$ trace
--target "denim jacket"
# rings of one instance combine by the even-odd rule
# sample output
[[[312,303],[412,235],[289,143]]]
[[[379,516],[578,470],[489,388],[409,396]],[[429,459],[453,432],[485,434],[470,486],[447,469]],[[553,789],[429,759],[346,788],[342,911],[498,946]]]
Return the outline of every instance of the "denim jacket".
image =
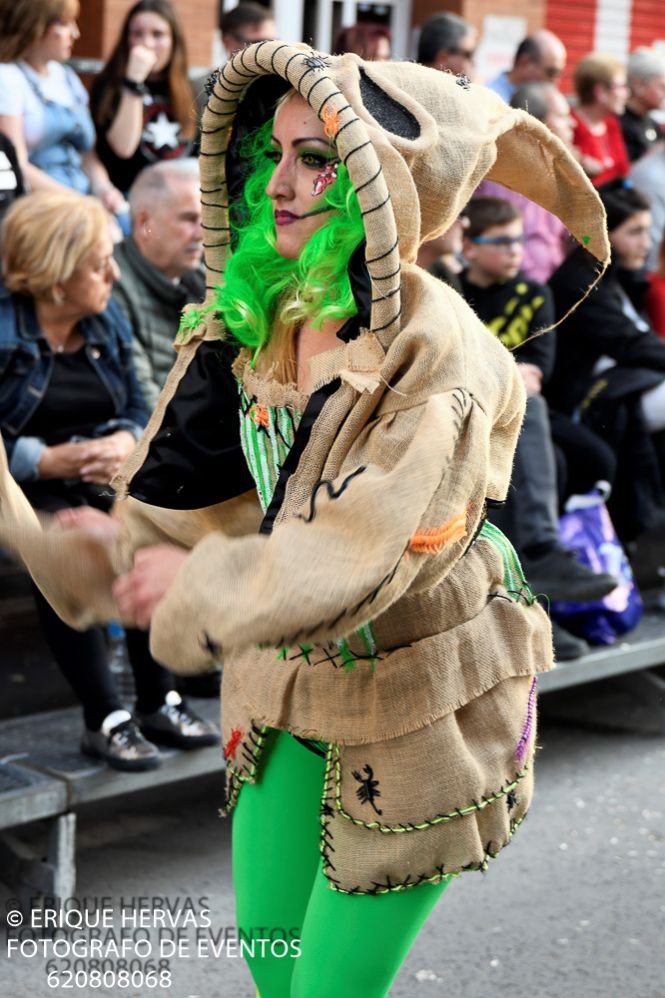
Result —
[[[17,481],[35,481],[38,477],[37,464],[46,445],[40,438],[20,435],[22,430],[43,399],[48,386],[53,366],[53,354],[38,324],[33,300],[27,296],[11,293],[0,283],[0,428],[10,464],[10,471]],[[103,313],[87,317],[79,324],[85,340],[85,349],[92,366],[111,395],[115,408],[115,417],[95,428],[95,436],[99,437],[121,430],[128,430],[138,439],[148,420],[149,412],[131,363],[132,332],[119,306],[112,299]]]

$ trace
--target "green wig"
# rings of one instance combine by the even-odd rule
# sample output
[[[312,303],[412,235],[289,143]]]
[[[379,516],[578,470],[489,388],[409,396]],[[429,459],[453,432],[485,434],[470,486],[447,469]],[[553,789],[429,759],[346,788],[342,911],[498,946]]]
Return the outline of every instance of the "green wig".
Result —
[[[357,313],[347,269],[350,257],[365,236],[360,207],[346,168],[340,162],[336,181],[325,191],[324,200],[332,209],[328,221],[312,234],[295,260],[284,258],[277,252],[273,203],[265,193],[276,164],[270,157],[273,118],[242,141],[240,149],[249,168],[240,203],[232,208],[230,224],[236,249],[229,257],[222,285],[216,287],[213,299],[199,309],[189,309],[183,316],[181,331],[197,325],[210,310],[218,313],[229,331],[239,343],[251,349],[255,358],[269,340],[274,323],[290,326],[307,321],[319,329],[328,318],[347,318]]]

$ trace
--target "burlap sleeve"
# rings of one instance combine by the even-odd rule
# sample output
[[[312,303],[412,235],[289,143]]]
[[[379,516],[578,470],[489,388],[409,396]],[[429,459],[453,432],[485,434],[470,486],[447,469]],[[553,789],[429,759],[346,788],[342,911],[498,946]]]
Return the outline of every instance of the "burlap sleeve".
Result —
[[[203,670],[226,649],[261,644],[279,646],[343,636],[379,614],[403,594],[422,570],[433,563],[439,576],[446,574],[463,554],[481,519],[486,486],[490,432],[489,418],[465,392],[458,390],[430,397],[424,404],[388,415],[369,425],[351,450],[337,479],[319,482],[298,515],[278,524],[271,535],[232,539],[213,532],[195,546],[168,593],[157,606],[151,628],[151,648],[156,658],[179,672]]]

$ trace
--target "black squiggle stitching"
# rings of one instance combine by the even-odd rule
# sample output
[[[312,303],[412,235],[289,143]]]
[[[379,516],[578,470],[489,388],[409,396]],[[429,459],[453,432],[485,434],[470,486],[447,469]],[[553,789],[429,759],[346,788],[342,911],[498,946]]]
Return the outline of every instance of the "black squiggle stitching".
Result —
[[[331,500],[339,498],[347,488],[351,481],[353,479],[366,470],[366,466],[360,466],[346,477],[336,492],[331,481],[326,479],[320,480],[314,487],[310,500],[310,507],[308,516],[300,515],[297,517],[307,523],[311,523],[315,518],[316,514],[316,499],[319,492],[322,488],[326,489],[329,499]]]

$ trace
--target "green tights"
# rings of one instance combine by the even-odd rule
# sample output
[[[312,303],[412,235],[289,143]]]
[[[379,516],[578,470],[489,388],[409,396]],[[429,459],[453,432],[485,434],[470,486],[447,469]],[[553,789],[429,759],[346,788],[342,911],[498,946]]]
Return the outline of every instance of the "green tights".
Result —
[[[416,936],[449,882],[449,877],[437,885],[424,884],[409,890],[376,895],[348,895],[331,890],[321,868],[319,816],[325,761],[285,732],[271,732],[266,743],[258,783],[244,785],[233,816],[232,855],[238,926],[246,940],[277,940],[277,944],[254,945],[253,955],[245,955],[261,998],[384,998]]]

